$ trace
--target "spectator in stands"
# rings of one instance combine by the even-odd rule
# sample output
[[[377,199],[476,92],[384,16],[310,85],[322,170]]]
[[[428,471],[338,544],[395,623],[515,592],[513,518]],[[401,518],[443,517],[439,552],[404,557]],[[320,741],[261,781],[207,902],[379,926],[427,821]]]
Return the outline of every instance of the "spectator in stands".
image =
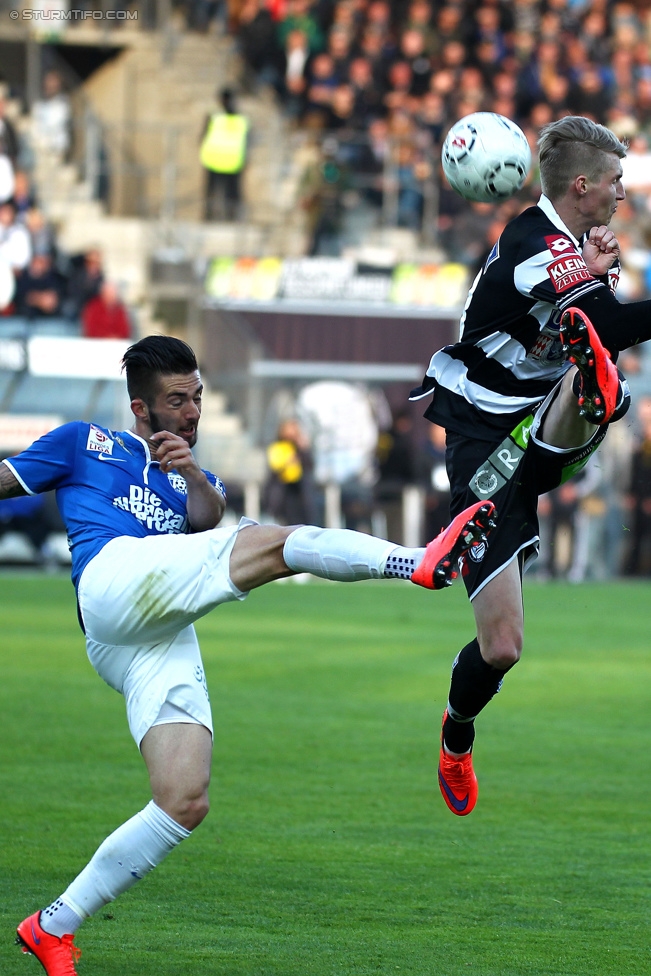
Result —
[[[429,136],[429,146],[434,147],[437,154],[447,132],[448,122],[445,104],[441,96],[433,91],[428,91],[420,101],[419,105],[414,117],[417,126]]]
[[[42,211],[36,207],[31,207],[23,216],[21,221],[29,234],[32,254],[45,254],[56,255],[56,236],[54,228],[46,219]]]
[[[423,38],[425,51],[429,56],[433,55],[436,49],[437,36],[432,23],[432,6],[429,0],[412,0],[408,7],[405,25],[406,29],[419,31]]]
[[[314,457],[315,480],[318,485],[336,485],[340,487],[342,508],[347,527],[369,532],[373,500],[373,487],[377,479],[377,456],[378,426],[368,391],[363,387],[340,381],[320,381],[308,385],[302,389],[297,398],[297,415],[310,440]]]
[[[466,101],[475,105],[477,110],[481,110],[485,105],[487,92],[484,77],[479,67],[474,65],[467,65],[460,70],[457,94],[458,99]]]
[[[417,461],[413,435],[414,422],[411,410],[404,410],[397,413],[389,430],[382,431],[379,435],[377,448],[379,471],[379,479],[375,487],[375,499],[384,513],[387,521],[386,535],[392,539],[402,539],[402,501],[404,488],[417,483]]]
[[[306,36],[309,54],[314,54],[324,49],[324,37],[318,22],[310,10],[311,5],[310,0],[287,0],[287,12],[281,21],[277,29],[278,43],[281,49],[285,49],[288,37],[290,33],[297,30],[302,32]]]
[[[414,105],[412,93],[413,73],[410,65],[404,60],[393,61],[388,70],[388,89],[383,99],[386,110],[402,110],[408,113]]]
[[[241,202],[241,176],[245,168],[247,157],[249,123],[247,118],[237,111],[234,92],[226,87],[217,93],[223,109],[207,119],[200,151],[200,160],[206,171],[207,177],[206,186],[205,217],[209,220],[235,220],[239,213]]]
[[[640,434],[638,442],[633,452],[628,497],[629,518],[628,523],[630,543],[624,570],[627,575],[651,576],[651,396],[646,395],[638,401],[637,412]]]
[[[319,522],[316,488],[313,475],[313,460],[307,435],[295,417],[280,423],[276,440],[268,446],[266,454],[269,473],[263,492],[262,507],[281,525],[303,524],[314,524]]]
[[[524,67],[519,76],[518,99],[518,112],[521,117],[526,117],[534,104],[545,99],[544,79],[562,72],[561,61],[561,49],[559,43],[555,41],[545,41],[538,46],[533,59]]]
[[[425,48],[425,38],[422,32],[416,29],[408,29],[403,32],[400,41],[400,57],[410,66],[412,75],[411,94],[417,97],[423,96],[429,89],[430,80],[432,75],[432,64]]]
[[[390,61],[390,56],[388,52],[384,35],[378,30],[373,28],[367,27],[363,32],[359,47],[359,54],[367,58],[371,64],[376,85],[383,86],[387,68]]]
[[[391,4],[386,0],[371,0],[367,9],[367,23],[373,28],[380,31],[386,36],[390,33],[391,25]]]
[[[36,206],[36,198],[28,174],[23,170],[15,170],[14,175],[14,183],[13,198],[16,208],[17,219],[24,221],[26,215],[29,210]]]
[[[346,163],[339,158],[339,143],[334,137],[327,137],[321,147],[321,157],[305,172],[300,189],[301,208],[306,212],[311,234],[310,255],[338,255],[339,235],[342,225],[344,192],[350,188],[350,174]]]
[[[332,28],[328,35],[327,49],[333,61],[335,72],[337,77],[341,83],[345,83],[349,76],[350,65],[352,60],[352,37],[349,31],[345,28]]]
[[[641,127],[648,132],[651,132],[651,77],[643,77],[638,78],[635,85],[634,94],[634,105],[635,115],[639,122]]]
[[[127,308],[121,300],[118,289],[115,284],[106,280],[101,286],[98,294],[89,300],[82,311],[82,335],[88,338],[125,339],[131,337],[131,325]]]
[[[359,55],[351,61],[349,71],[349,81],[354,94],[354,117],[356,127],[366,130],[372,118],[376,116],[381,112],[382,104],[382,96],[374,81],[372,65],[368,58]]]
[[[15,179],[13,167],[10,158],[6,155],[0,152],[0,204],[9,200],[13,197],[15,183]]]
[[[66,316],[75,319],[79,318],[85,305],[98,294],[104,280],[103,261],[101,251],[97,248],[92,248],[80,255],[76,255],[71,261],[72,269],[68,277],[65,302],[63,311]]]
[[[20,142],[18,134],[14,125],[7,115],[7,103],[5,98],[0,95],[0,153],[9,157],[13,167],[17,167],[20,151]]]
[[[368,142],[362,148],[357,169],[363,178],[364,194],[366,200],[377,208],[382,208],[384,197],[384,174],[390,160],[391,151],[388,121],[384,118],[375,118],[368,127]]]
[[[306,70],[310,54],[308,37],[301,29],[294,29],[287,34],[285,42],[283,74],[283,79],[281,92],[286,112],[292,118],[300,118],[304,112],[307,84]]]
[[[605,65],[609,63],[611,51],[611,42],[609,36],[607,16],[604,10],[588,8],[585,14],[578,34],[585,47],[588,58],[593,62]]]
[[[56,316],[60,314],[64,287],[61,276],[54,267],[52,256],[48,253],[37,253],[32,256],[28,266],[18,278],[15,299],[16,313],[30,319]]]
[[[356,11],[353,3],[348,0],[338,0],[334,7],[332,14],[332,26],[336,28],[343,28],[353,37],[356,32],[357,24]]]
[[[314,125],[321,128],[326,127],[333,93],[338,84],[338,79],[335,72],[334,63],[329,53],[321,52],[312,59],[307,69],[307,86],[305,104],[305,119],[309,116],[314,120]]]
[[[450,42],[460,43],[464,50],[467,37],[467,32],[463,22],[463,11],[460,5],[450,4],[438,8],[436,15],[437,24],[435,34],[436,46],[432,54],[435,59],[441,60],[445,46]]]
[[[603,75],[597,65],[590,63],[582,68],[578,73],[568,95],[568,105],[573,114],[588,116],[597,122],[612,104],[610,94],[605,84]]]
[[[496,75],[500,73],[502,66],[498,56],[498,48],[497,43],[489,39],[483,39],[476,45],[474,57],[476,67],[480,72],[484,85],[491,90],[494,90],[494,80]]]
[[[474,15],[475,25],[472,43],[476,46],[483,43],[490,44],[495,53],[497,63],[503,59],[507,52],[506,38],[501,26],[500,10],[494,6],[483,5],[476,8]]]
[[[559,118],[569,113],[570,86],[569,79],[565,75],[557,73],[552,73],[543,80],[542,85],[546,103],[549,107],[552,114],[552,118]]]
[[[9,265],[15,273],[22,271],[29,263],[31,256],[31,247],[29,235],[25,227],[16,221],[16,208],[12,199],[0,204],[0,255]]]
[[[63,91],[63,82],[59,72],[51,70],[46,72],[43,81],[43,93],[41,98],[34,103],[31,113],[33,138],[40,148],[64,159],[70,147],[71,125],[72,116],[69,96]]]
[[[279,81],[279,52],[276,40],[276,29],[270,12],[261,0],[244,0],[239,17],[238,40],[241,53],[247,65],[262,84],[269,83],[278,89]]]
[[[328,120],[328,128],[332,130],[338,130],[338,138],[342,139],[351,134],[355,124],[355,92],[350,84],[342,84],[337,86],[333,92]]]
[[[423,160],[412,142],[399,141],[396,147],[394,172],[398,185],[397,225],[416,231],[420,229],[423,214],[424,198],[424,182],[430,174],[428,165]]]

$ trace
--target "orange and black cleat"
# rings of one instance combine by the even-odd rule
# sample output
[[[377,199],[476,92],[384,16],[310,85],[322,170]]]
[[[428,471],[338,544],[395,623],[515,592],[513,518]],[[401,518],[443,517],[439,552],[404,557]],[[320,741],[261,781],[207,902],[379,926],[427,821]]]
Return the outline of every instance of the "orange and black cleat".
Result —
[[[475,806],[478,794],[478,785],[472,762],[472,751],[460,756],[453,756],[445,751],[442,733],[438,775],[439,786],[444,800],[451,812],[458,816],[465,816],[471,813]],[[443,716],[443,726],[448,716],[447,708]]]
[[[20,922],[17,931],[16,944],[21,946],[23,952],[33,954],[40,962],[48,976],[78,976],[74,964],[80,958],[81,950],[73,944],[73,934],[64,935],[60,938],[47,933],[40,925],[40,911]]]
[[[464,510],[433,540],[428,544],[423,559],[411,577],[411,581],[421,586],[431,589],[441,589],[450,585],[458,575],[459,560],[469,549],[486,542],[488,533],[495,527],[495,505],[490,501],[476,502]]]
[[[570,307],[562,315],[560,325],[560,336],[563,343],[563,350],[569,362],[577,366],[580,376],[580,389],[578,400],[580,415],[589,422],[599,426],[610,422],[617,407],[620,396],[620,380],[617,368],[611,360],[609,352],[604,348],[592,324],[584,312],[575,307]]]

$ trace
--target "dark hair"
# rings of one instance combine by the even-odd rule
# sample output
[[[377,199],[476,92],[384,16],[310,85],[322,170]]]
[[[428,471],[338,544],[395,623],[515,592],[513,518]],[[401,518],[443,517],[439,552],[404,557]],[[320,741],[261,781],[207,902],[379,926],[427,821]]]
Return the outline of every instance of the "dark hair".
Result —
[[[162,375],[185,375],[197,371],[198,365],[194,352],[188,344],[174,337],[162,335],[150,335],[133,344],[126,350],[122,362],[126,375],[128,392],[131,399],[139,398],[149,405],[153,402],[156,394],[157,378]]]
[[[601,125],[581,116],[568,116],[544,126],[538,143],[541,186],[543,191],[552,201],[564,195],[573,180],[582,173],[592,181],[598,180],[611,164],[611,155],[623,158],[627,151],[626,145],[619,140],[612,131]]]
[[[235,99],[235,91],[231,88],[226,87],[218,90],[218,97],[224,109],[227,114],[236,114]]]

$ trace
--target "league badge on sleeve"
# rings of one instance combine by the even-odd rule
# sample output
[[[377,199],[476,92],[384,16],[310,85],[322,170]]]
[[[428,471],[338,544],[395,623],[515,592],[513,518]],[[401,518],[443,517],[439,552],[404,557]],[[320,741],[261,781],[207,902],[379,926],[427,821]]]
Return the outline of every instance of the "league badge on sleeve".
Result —
[[[101,428],[91,424],[90,427],[86,446],[86,450],[101,453],[112,455],[114,442]]]

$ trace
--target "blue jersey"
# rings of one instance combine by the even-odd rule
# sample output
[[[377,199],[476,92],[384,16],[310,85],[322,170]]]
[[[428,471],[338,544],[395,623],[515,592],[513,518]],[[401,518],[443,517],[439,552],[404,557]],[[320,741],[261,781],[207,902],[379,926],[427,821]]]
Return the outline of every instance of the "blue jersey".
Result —
[[[119,536],[144,537],[150,535],[183,533],[188,531],[187,506],[187,486],[184,478],[176,472],[164,473],[157,461],[153,460],[147,442],[131,431],[117,433],[91,424],[77,421],[59,427],[34,442],[26,451],[4,461],[29,495],[54,489],[61,514],[67,529],[72,558],[72,579],[76,588],[85,565],[112,539]],[[223,490],[223,486],[212,473],[205,471],[208,481]]]

